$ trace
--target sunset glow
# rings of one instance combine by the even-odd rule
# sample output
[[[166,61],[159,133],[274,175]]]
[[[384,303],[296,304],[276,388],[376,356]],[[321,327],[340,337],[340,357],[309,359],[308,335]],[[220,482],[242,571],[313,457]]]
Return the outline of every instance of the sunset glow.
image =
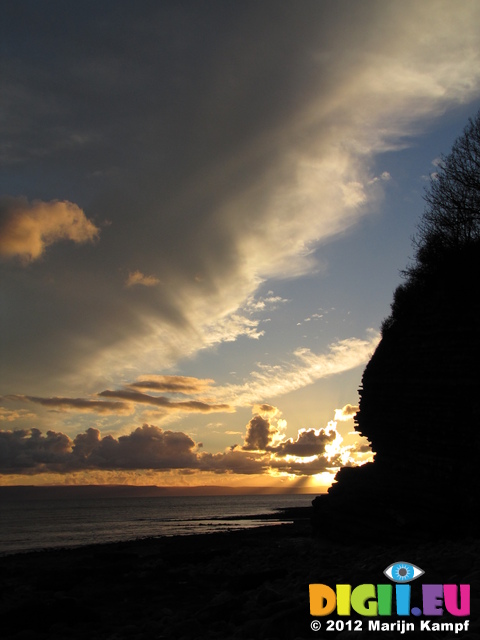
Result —
[[[243,487],[247,490],[324,492],[342,466],[360,465],[374,458],[367,440],[353,430],[362,372],[380,340],[379,330],[410,252],[411,237],[423,209],[423,190],[442,150],[448,149],[480,102],[480,4],[433,0],[397,2],[214,2],[100,3],[95,8],[60,4],[54,21],[43,3],[28,2],[28,21],[20,8],[10,7],[2,26],[4,119],[0,204],[1,334],[0,389],[0,484],[125,484],[173,487]]]

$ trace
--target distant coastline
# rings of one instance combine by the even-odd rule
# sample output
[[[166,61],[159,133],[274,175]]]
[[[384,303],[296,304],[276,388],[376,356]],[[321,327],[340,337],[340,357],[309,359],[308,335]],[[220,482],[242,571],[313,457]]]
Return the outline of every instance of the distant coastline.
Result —
[[[172,496],[177,497],[183,496],[260,495],[311,495],[312,499],[321,492],[314,492],[300,489],[288,490],[271,487],[234,487],[210,485],[190,487],[164,487],[149,485],[141,486],[129,485],[13,485],[11,486],[0,486],[0,500],[20,500],[82,498],[124,498],[137,497],[141,498],[150,497]]]

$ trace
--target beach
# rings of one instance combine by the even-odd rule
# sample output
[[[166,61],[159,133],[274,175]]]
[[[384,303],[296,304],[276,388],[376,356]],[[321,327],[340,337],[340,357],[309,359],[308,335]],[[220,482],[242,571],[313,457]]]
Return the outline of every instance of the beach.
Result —
[[[319,632],[312,631],[309,604],[309,583],[322,583],[333,587],[337,584],[385,583],[384,569],[394,561],[404,560],[421,567],[425,574],[423,579],[431,583],[469,583],[471,587],[471,612],[468,631],[460,636],[453,631],[408,632],[409,637],[480,638],[479,610],[480,566],[477,540],[398,540],[389,543],[383,538],[357,540],[353,521],[349,541],[343,535],[342,542],[313,536],[308,518],[298,512],[292,523],[245,530],[190,536],[158,538],[10,555],[0,558],[0,616],[3,638],[22,640],[86,639],[91,640],[160,640],[247,639],[298,640],[304,638],[371,637],[365,617],[357,630],[342,623],[335,629],[336,614],[329,615],[333,628],[327,631],[325,623]],[[404,634],[398,628],[380,633],[381,638],[399,637]]]

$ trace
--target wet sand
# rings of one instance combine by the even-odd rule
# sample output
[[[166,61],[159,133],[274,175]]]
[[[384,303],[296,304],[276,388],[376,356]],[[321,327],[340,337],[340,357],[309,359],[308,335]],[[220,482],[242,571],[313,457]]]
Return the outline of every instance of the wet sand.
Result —
[[[355,524],[342,543],[312,537],[309,521],[298,514],[295,523],[225,533],[154,539],[60,550],[51,550],[0,557],[0,637],[19,640],[120,639],[156,640],[249,639],[295,640],[310,638],[349,638],[372,637],[363,618],[363,630],[327,631],[325,627],[319,632],[311,631],[308,583],[338,584],[385,583],[384,569],[393,562],[404,559],[425,570],[424,580],[429,583],[471,583],[470,631],[459,635],[445,632],[405,633],[408,638],[480,638],[480,565],[478,540],[420,540],[386,542],[384,537],[356,542]],[[372,634],[381,639],[402,637],[399,631]]]

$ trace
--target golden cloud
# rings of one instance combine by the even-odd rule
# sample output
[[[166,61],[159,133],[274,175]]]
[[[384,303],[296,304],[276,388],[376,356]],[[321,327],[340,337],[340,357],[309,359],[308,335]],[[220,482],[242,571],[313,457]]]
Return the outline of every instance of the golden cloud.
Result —
[[[343,408],[335,410],[334,419],[336,421],[346,421],[354,417],[359,410],[359,406],[355,405],[347,404]]]
[[[156,286],[160,281],[158,278],[152,275],[146,276],[141,271],[137,270],[133,272],[130,272],[125,284],[126,287],[130,287],[138,285],[149,287]]]
[[[195,394],[202,393],[209,389],[214,382],[212,379],[201,379],[187,376],[171,375],[144,375],[138,377],[136,381],[128,385],[129,387],[144,391],[147,390],[153,391]]]
[[[19,258],[25,265],[40,258],[44,253],[47,247],[62,240],[70,240],[78,244],[92,242],[98,238],[100,231],[85,215],[83,211],[76,204],[66,201],[59,201],[55,200],[48,202],[36,200],[31,203],[25,198],[5,198],[0,199],[0,256],[7,259]]]
[[[72,438],[63,433],[50,430],[44,435],[37,428],[12,431],[0,431],[0,474],[6,476],[13,474],[35,475],[48,473],[67,474],[90,470],[148,470],[166,472],[181,468],[185,474],[201,471],[219,474],[239,474],[244,475],[277,473],[301,476],[307,476],[337,469],[344,464],[362,464],[364,460],[355,461],[352,457],[355,448],[341,446],[342,439],[331,422],[326,429],[299,431],[296,440],[289,438],[272,447],[273,436],[278,431],[268,421],[257,415],[248,423],[244,446],[235,446],[218,453],[200,452],[203,443],[195,442],[186,432],[165,430],[153,425],[146,424],[116,438],[110,435],[102,436],[98,429],[90,428]]]
[[[10,410],[0,406],[0,421],[11,422],[21,419],[28,419],[35,418],[36,415],[25,410],[19,409],[21,410]]]

